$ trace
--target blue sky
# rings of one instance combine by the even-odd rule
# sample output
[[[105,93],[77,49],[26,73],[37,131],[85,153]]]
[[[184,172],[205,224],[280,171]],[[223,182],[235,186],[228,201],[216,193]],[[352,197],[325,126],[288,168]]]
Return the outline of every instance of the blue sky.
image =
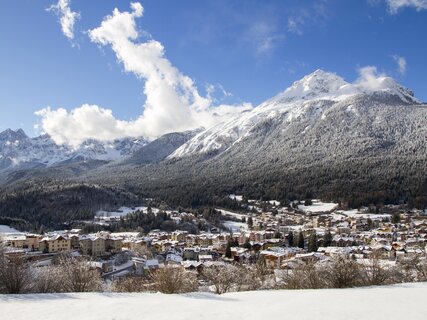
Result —
[[[385,0],[350,1],[332,0],[303,1],[267,0],[260,1],[218,0],[186,0],[182,1],[142,0],[143,16],[135,13],[132,19],[136,24],[138,38],[132,40],[132,45],[154,40],[164,47],[159,57],[168,61],[179,73],[177,84],[182,85],[181,75],[192,79],[195,83],[183,88],[193,95],[206,97],[207,85],[215,89],[206,105],[218,104],[237,105],[248,102],[255,106],[288,86],[294,81],[319,68],[335,72],[349,81],[357,80],[359,67],[376,66],[379,73],[384,73],[413,90],[418,98],[427,102],[427,32],[427,1]],[[104,34],[91,38],[88,31],[99,27],[102,20],[116,8],[122,13],[131,12],[130,1],[107,0],[97,1],[71,0],[69,9],[80,14],[73,27],[74,39],[70,40],[61,30],[58,16],[52,11],[45,11],[57,1],[36,0],[5,0],[0,2],[0,35],[2,42],[0,53],[0,129],[21,127],[31,135],[46,129],[59,130],[48,123],[41,123],[42,117],[33,113],[49,106],[53,111],[64,107],[68,112],[85,104],[111,110],[115,120],[135,121],[143,112],[148,88],[145,84],[148,76],[136,65],[125,71],[126,58],[122,60],[116,56],[117,52],[112,47],[115,42]],[[172,120],[165,120],[163,114],[157,119],[133,124],[168,126]],[[119,135],[125,123],[114,124]],[[62,121],[60,126],[67,126],[68,113]],[[58,114],[44,114],[58,120]],[[187,115],[172,119],[178,123]],[[174,113],[171,108],[162,112]],[[39,124],[39,130],[34,129],[34,124]],[[77,129],[70,125],[70,131]],[[175,129],[185,128],[177,125]]]

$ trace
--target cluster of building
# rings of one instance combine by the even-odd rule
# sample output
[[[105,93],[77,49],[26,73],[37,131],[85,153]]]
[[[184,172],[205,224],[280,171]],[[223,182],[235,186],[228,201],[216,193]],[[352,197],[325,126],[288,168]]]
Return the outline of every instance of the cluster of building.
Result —
[[[218,229],[214,231],[191,234],[186,231],[167,232],[159,230],[153,230],[144,235],[133,232],[114,233],[100,232],[93,234],[82,234],[80,230],[57,231],[43,235],[31,234],[5,234],[3,239],[11,252],[20,253],[42,257],[69,251],[73,251],[85,256],[90,256],[94,261],[103,262],[112,261],[116,255],[126,253],[132,262],[134,272],[138,273],[167,264],[179,264],[191,270],[216,263],[236,262],[254,264],[261,255],[271,268],[287,268],[296,261],[311,258],[320,259],[339,255],[352,256],[361,259],[368,258],[374,251],[387,261],[397,261],[406,257],[426,256],[427,232],[427,217],[423,211],[408,211],[396,206],[384,207],[381,213],[375,214],[368,213],[368,209],[342,211],[332,204],[326,204],[316,201],[310,205],[297,205],[290,207],[283,207],[276,201],[271,202],[251,201],[248,213],[238,213],[222,210],[224,224],[228,229]],[[315,233],[317,243],[314,250],[308,250],[308,239]],[[301,234],[304,238],[304,245],[299,247],[294,243]],[[326,245],[324,236],[330,233],[330,241]],[[101,267],[107,274],[114,269]],[[398,214],[398,222],[391,220]],[[130,270],[128,261],[125,268]],[[290,243],[291,233],[294,241]]]

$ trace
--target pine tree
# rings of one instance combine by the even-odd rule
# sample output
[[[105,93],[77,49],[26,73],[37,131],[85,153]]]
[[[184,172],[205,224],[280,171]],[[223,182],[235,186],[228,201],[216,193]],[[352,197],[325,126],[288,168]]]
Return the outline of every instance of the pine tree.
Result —
[[[368,226],[368,230],[372,230],[373,226],[373,222],[371,218],[368,218],[367,221]]]
[[[308,242],[308,251],[311,252],[316,252],[318,248],[318,241],[316,232],[313,232],[310,236]]]
[[[245,243],[244,243],[243,247],[249,250],[253,249],[252,248],[252,247],[249,240],[250,239],[246,239]]]
[[[313,203],[311,199],[306,199],[304,203],[304,206],[311,206]]]
[[[253,226],[253,220],[251,216],[250,216],[247,221],[248,226],[251,230]]]
[[[292,231],[290,231],[288,237],[288,242],[290,247],[293,247],[294,245],[294,236]]]
[[[400,223],[400,214],[396,212],[397,213],[393,213],[392,218],[392,223],[395,224]]]
[[[304,249],[305,245],[304,236],[302,232],[303,231],[300,231],[298,237],[298,247]]]
[[[231,253],[232,242],[230,241],[228,241],[227,246],[225,253],[225,257],[228,258],[232,258],[232,251]]]
[[[332,235],[330,231],[331,230],[327,230],[324,236],[323,241],[323,246],[326,247],[327,247],[331,246],[332,242]]]

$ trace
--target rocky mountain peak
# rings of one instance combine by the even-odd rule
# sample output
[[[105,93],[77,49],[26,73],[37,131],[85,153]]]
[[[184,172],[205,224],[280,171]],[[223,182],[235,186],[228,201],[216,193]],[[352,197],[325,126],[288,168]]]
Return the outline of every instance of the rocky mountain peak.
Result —
[[[19,141],[29,138],[28,137],[22,129],[19,129],[15,131],[9,128],[4,131],[0,133],[0,140],[3,141],[8,141],[12,142]]]

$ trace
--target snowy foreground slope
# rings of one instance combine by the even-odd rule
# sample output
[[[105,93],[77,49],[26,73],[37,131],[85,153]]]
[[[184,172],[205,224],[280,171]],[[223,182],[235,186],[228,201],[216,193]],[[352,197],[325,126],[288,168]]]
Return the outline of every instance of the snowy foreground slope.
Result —
[[[74,294],[0,295],[1,320],[37,319],[56,320],[112,319],[116,320],[127,319],[153,319],[157,320],[172,319],[204,319],[208,320],[227,319],[296,319],[300,320],[369,319],[409,319],[414,320],[427,318],[427,306],[425,299],[427,292],[427,283],[417,283],[392,286],[349,289],[312,290],[292,291],[259,291],[234,293],[219,295],[199,293],[183,295],[145,294],[112,294],[104,293]]]

